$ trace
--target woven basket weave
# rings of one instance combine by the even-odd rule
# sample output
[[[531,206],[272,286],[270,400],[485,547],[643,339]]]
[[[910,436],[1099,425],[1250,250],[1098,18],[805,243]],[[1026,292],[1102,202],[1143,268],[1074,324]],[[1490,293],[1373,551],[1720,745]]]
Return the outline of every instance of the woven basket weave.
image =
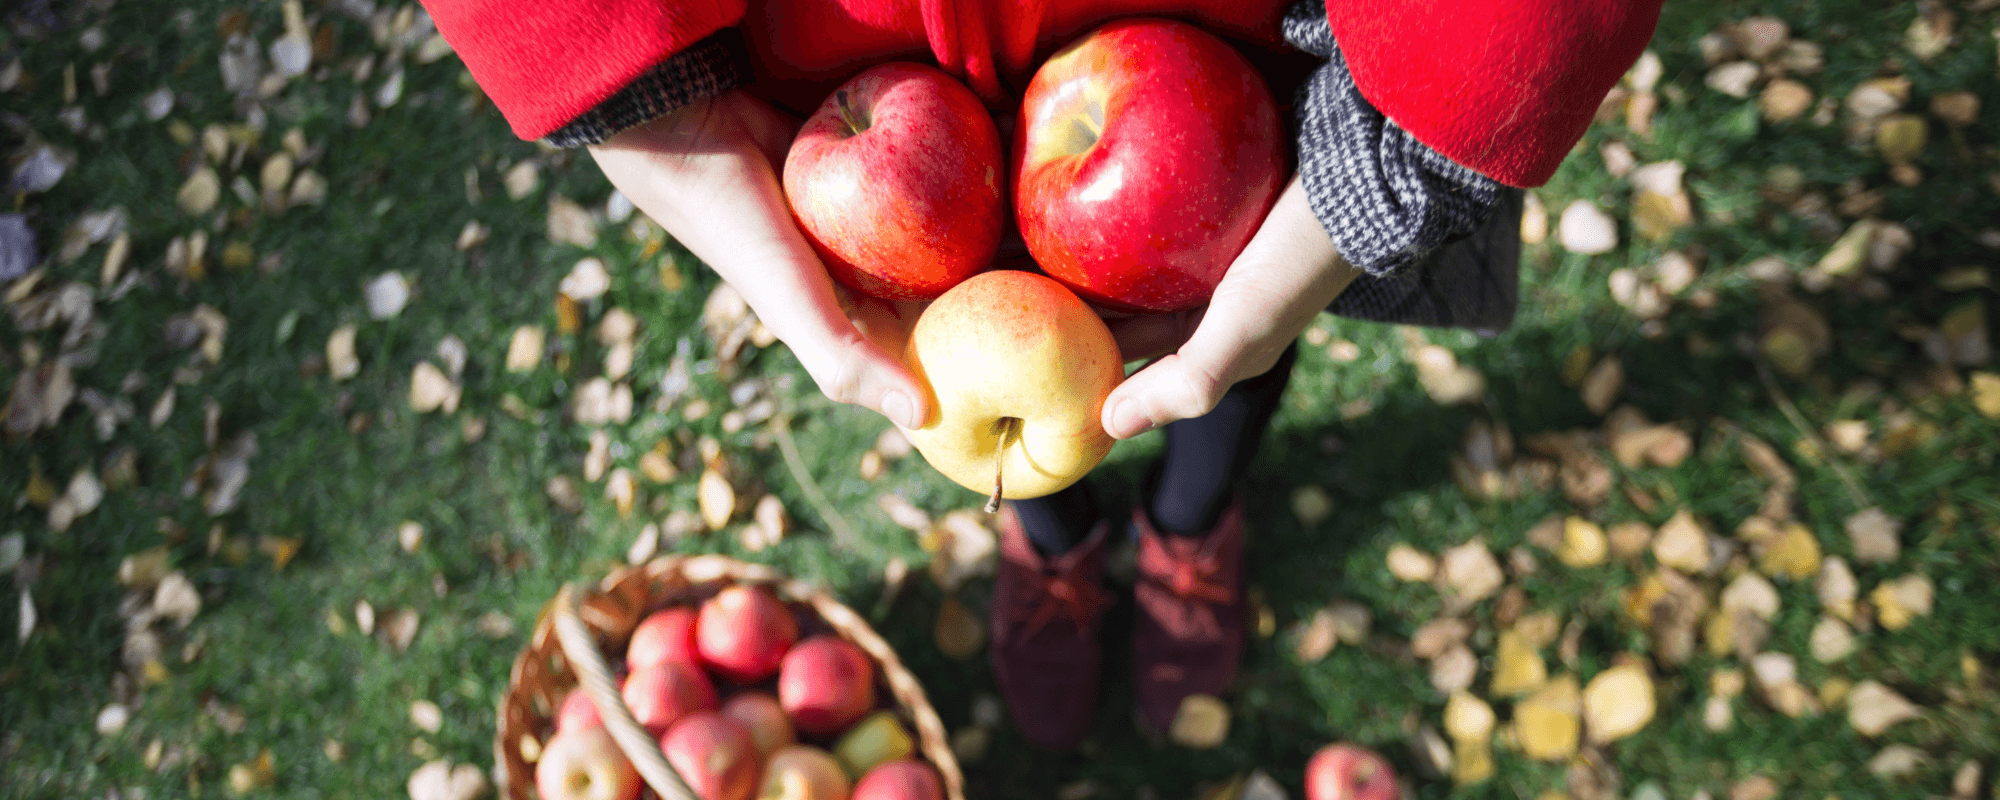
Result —
[[[495,753],[505,797],[515,800],[537,800],[533,764],[553,731],[555,710],[568,693],[581,684],[596,702],[610,734],[646,782],[662,800],[697,800],[665,758],[656,739],[641,727],[624,704],[603,653],[621,651],[635,626],[650,612],[671,605],[698,602],[732,584],[763,585],[802,614],[802,635],[825,630],[855,644],[874,661],[897,711],[914,734],[918,754],[938,771],[947,800],[963,800],[963,777],[940,720],[916,678],[902,664],[892,648],[858,614],[825,593],[769,567],[713,555],[685,556],[659,557],[641,566],[616,570],[591,591],[566,586],[541,612],[531,639],[513,665],[508,687],[498,708]]]

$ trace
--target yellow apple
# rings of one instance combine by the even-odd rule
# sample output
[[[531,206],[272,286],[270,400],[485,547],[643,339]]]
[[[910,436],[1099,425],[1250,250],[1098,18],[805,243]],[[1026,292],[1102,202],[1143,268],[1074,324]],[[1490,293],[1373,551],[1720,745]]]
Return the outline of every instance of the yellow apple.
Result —
[[[1013,500],[1049,495],[1076,482],[1101,461],[1114,443],[1099,423],[1102,402],[1125,375],[1117,346],[1106,325],[1079,297],[1050,278],[1030,272],[1003,270],[979,274],[953,287],[921,313],[905,350],[910,367],[931,392],[935,412],[926,426],[906,433],[913,444],[936,470],[965,487]]]

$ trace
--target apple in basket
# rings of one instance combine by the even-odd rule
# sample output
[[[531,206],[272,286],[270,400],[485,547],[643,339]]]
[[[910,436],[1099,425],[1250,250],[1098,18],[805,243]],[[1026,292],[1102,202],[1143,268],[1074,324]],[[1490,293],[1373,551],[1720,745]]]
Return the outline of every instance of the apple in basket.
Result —
[[[580,686],[566,695],[557,712],[555,723],[557,731],[561,731],[599,726],[603,725],[602,715],[595,703]]]
[[[744,691],[726,700],[720,712],[743,724],[749,732],[760,755],[766,757],[795,741],[794,726],[777,699],[768,693],[757,691]]]
[[[635,671],[669,661],[680,661],[692,664],[700,664],[695,638],[697,611],[693,606],[675,606],[658,611],[646,617],[634,630],[629,640],[626,655],[628,669]]]
[[[744,685],[761,681],[777,671],[784,656],[798,636],[798,625],[789,608],[766,587],[737,585],[726,588],[701,604],[696,630],[697,649],[702,661],[728,680]]]
[[[873,663],[860,648],[834,635],[824,634],[809,638],[797,644],[785,655],[779,672],[778,693],[780,704],[801,731],[814,736],[828,736],[844,730],[875,706]]]
[[[805,745],[792,745],[783,748],[771,755],[764,768],[757,800],[848,800],[850,788],[849,780],[835,759],[823,750]]]
[[[641,784],[639,775],[624,753],[620,751],[605,728],[599,725],[560,730],[547,742],[535,767],[535,779],[538,792],[543,800],[632,800],[639,795]]]
[[[867,772],[854,786],[850,800],[942,800],[943,794],[940,781],[934,769],[921,762],[909,759],[899,759],[880,764]]]
[[[691,713],[716,710],[718,703],[716,692],[708,677],[696,666],[672,661],[630,673],[622,688],[622,697],[637,721],[657,738],[678,720]]]
[[[1400,795],[1397,777],[1389,763],[1380,755],[1367,748],[1349,744],[1331,744],[1320,749],[1309,761],[1305,770],[1305,800],[1396,800]]]
[[[700,711],[684,717],[669,728],[660,745],[669,763],[700,800],[748,800],[756,788],[759,764],[758,754],[749,733],[740,723],[716,711]]]

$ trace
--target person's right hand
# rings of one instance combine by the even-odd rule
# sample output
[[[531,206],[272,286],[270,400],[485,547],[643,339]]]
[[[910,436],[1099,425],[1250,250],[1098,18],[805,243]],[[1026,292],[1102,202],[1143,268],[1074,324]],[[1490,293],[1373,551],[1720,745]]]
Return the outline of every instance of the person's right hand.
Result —
[[[917,316],[917,305],[847,297],[836,286],[793,219],[779,183],[779,170],[799,124],[786,114],[740,91],[732,91],[619,133],[589,150],[614,186],[742,294],[764,325],[789,347],[828,398],[876,410],[903,428],[919,428],[931,417],[927,392],[899,358],[900,343]]]

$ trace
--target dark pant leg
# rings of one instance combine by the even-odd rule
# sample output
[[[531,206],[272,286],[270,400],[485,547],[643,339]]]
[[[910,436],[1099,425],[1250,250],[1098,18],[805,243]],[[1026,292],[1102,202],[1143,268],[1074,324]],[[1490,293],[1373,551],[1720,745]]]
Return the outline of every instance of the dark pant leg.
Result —
[[[1209,414],[1168,424],[1165,428],[1166,449],[1147,490],[1146,507],[1157,527],[1168,534],[1199,535],[1211,529],[1232,498],[1239,478],[1247,471],[1280,400],[1297,358],[1297,343],[1291,344],[1267,373],[1234,384]]]

